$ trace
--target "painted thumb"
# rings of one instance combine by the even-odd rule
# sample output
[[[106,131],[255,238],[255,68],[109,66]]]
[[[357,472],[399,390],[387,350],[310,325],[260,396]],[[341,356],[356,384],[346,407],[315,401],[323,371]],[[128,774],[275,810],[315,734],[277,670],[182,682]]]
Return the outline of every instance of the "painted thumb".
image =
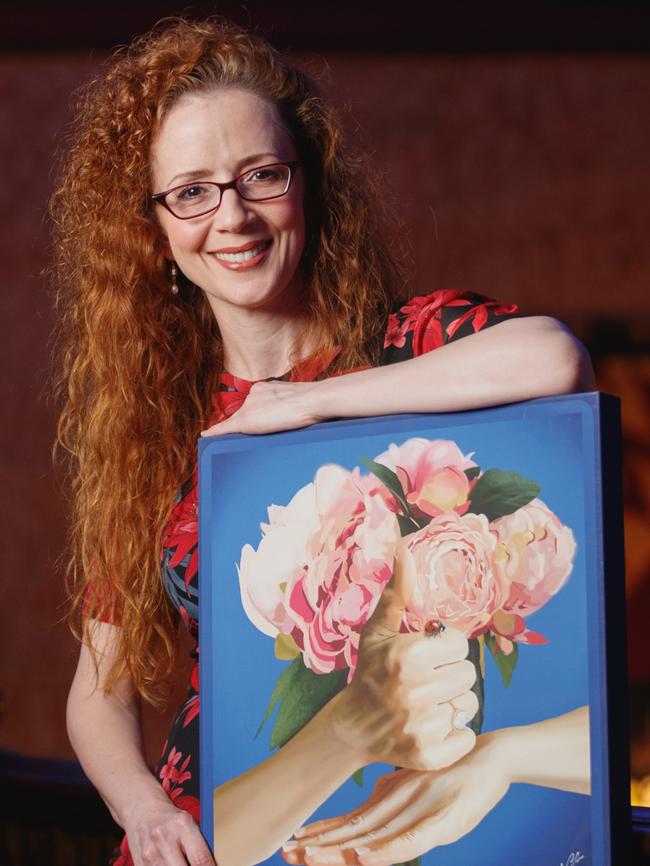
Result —
[[[397,547],[394,560],[393,575],[384,589],[376,607],[366,627],[380,627],[395,632],[399,632],[405,609],[411,597],[415,581],[415,563],[412,555],[405,543],[400,543]]]

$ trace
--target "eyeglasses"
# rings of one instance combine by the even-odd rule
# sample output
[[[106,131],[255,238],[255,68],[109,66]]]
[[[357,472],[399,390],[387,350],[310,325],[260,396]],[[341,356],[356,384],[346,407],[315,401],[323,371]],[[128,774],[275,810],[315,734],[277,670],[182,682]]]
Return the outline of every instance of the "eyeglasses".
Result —
[[[226,183],[200,181],[184,184],[162,192],[151,195],[151,199],[164,207],[174,216],[179,219],[189,219],[207,214],[217,209],[221,202],[223,192],[229,189],[235,189],[241,198],[250,201],[265,201],[283,196],[287,193],[291,184],[295,171],[300,165],[299,161],[292,161],[285,163],[277,163],[260,166],[249,169],[231,181]]]

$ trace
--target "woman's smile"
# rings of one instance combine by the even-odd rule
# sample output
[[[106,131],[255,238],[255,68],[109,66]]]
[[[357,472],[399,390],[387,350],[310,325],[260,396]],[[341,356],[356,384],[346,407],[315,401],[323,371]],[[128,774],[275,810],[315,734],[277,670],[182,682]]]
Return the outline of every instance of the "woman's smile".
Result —
[[[258,242],[255,241],[245,244],[240,247],[234,247],[224,248],[212,253],[219,263],[230,270],[248,270],[255,267],[265,260],[267,251],[269,250],[272,244],[272,240]]]

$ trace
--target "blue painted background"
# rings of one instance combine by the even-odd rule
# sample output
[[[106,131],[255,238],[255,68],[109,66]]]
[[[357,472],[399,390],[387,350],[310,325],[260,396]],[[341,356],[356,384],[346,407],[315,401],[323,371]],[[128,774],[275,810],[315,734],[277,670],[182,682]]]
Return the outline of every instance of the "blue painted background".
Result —
[[[595,398],[570,397],[447,416],[412,416],[337,423],[266,437],[230,437],[202,442],[200,465],[201,562],[202,828],[211,842],[211,788],[268,758],[272,719],[254,740],[277,678],[287,663],[274,659],[273,640],[256,630],[242,610],[236,568],[244,543],[258,547],[269,504],[286,505],[299,488],[312,481],[318,466],[333,462],[350,469],[360,464],[360,456],[375,457],[393,443],[400,444],[412,437],[452,439],[482,467],[516,471],[542,484],[540,498],[572,529],[578,545],[573,572],[564,588],[541,610],[526,619],[528,626],[544,634],[551,642],[545,646],[522,646],[511,684],[506,690],[488,653],[486,671],[485,730],[537,721],[591,702],[593,792],[591,797],[517,784],[475,830],[456,843],[436,849],[423,857],[424,866],[458,866],[480,862],[484,866],[524,863],[528,866],[562,866],[571,852],[582,851],[584,865],[609,863],[603,823],[608,807],[604,774],[605,722],[600,703],[602,643],[597,632],[600,618],[600,537],[595,452],[597,433]],[[377,776],[393,768],[377,765],[366,769],[363,790],[350,781],[317,811],[315,818],[339,814],[366,800]],[[285,863],[277,854],[267,863]]]

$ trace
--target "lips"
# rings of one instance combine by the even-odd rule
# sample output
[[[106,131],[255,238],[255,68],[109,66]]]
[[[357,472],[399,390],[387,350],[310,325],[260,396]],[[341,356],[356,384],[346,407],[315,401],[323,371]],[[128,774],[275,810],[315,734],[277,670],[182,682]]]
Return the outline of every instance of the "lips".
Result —
[[[272,243],[271,239],[266,241],[254,241],[239,247],[224,248],[212,254],[220,261],[229,264],[243,264],[251,261],[266,251]]]

